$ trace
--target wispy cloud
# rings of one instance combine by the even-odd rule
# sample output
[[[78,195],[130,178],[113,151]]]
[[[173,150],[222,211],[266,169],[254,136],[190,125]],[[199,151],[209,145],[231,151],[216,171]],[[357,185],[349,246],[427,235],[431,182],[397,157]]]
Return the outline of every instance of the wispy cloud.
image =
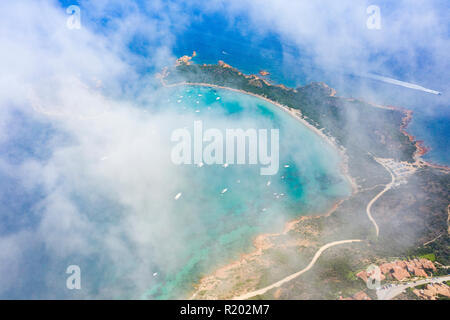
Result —
[[[398,80],[420,84],[432,84],[445,88],[449,82],[449,76],[443,74],[442,70],[448,69],[449,63],[446,52],[450,50],[448,27],[449,10],[443,1],[394,1],[330,1],[326,0],[316,1],[268,1],[241,0],[237,1],[212,1],[205,5],[209,11],[218,11],[226,13],[231,21],[239,17],[252,21],[246,26],[259,34],[277,33],[284,43],[293,45],[299,49],[299,59],[305,56],[311,57],[315,65],[326,70],[343,70],[347,73],[377,74],[397,79],[396,74],[403,76]],[[367,7],[374,4],[380,7],[381,30],[367,29],[366,22],[370,15],[366,12]],[[297,67],[307,69],[307,65]]]

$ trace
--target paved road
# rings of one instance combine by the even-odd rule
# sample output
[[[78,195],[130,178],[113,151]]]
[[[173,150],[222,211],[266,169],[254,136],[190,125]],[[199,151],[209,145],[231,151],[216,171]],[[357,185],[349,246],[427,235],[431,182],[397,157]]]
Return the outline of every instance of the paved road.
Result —
[[[395,285],[391,285],[390,287],[383,289],[378,289],[376,293],[379,300],[389,300],[394,298],[406,290],[407,288],[414,287],[424,284],[431,283],[438,283],[446,281],[450,281],[450,275],[445,276],[436,277],[415,281],[417,282],[410,282],[403,284]]]
[[[301,270],[293,274],[288,276],[277,282],[264,288],[251,292],[245,294],[241,296],[233,298],[233,300],[243,300],[251,298],[258,295],[261,295],[272,289],[276,287],[280,287],[284,283],[288,282],[304,273],[312,268],[322,253],[327,249],[333,246],[349,243],[355,242],[359,242],[364,241],[359,239],[354,239],[350,240],[344,240],[331,242],[321,247],[316,253],[311,261],[308,266]]]
[[[377,238],[379,235],[379,228],[376,222],[373,218],[370,211],[373,204],[380,197],[394,185],[395,179],[394,175],[393,174],[390,169],[380,162],[375,158],[374,157],[375,161],[376,161],[380,164],[390,173],[391,177],[391,181],[390,183],[386,185],[386,187],[369,202],[366,208],[366,212],[369,219],[373,224],[375,228]]]

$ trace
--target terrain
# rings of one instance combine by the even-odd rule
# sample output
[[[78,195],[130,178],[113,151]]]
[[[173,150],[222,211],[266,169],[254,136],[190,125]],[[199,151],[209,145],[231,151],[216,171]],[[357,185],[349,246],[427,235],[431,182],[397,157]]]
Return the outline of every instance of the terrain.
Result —
[[[313,83],[295,89],[273,84],[257,75],[247,75],[221,61],[216,65],[196,65],[187,58],[187,63],[179,62],[176,67],[165,69],[159,76],[164,86],[199,84],[224,87],[247,92],[269,100],[284,107],[323,133],[341,148],[343,155],[342,169],[356,185],[351,196],[338,202],[326,213],[302,217],[289,223],[281,233],[261,235],[254,240],[255,249],[242,255],[240,259],[222,267],[201,279],[191,297],[195,299],[230,299],[234,298],[273,299],[335,299],[352,296],[363,290],[370,298],[377,299],[376,290],[368,289],[367,285],[355,275],[372,264],[378,264],[396,259],[406,259],[432,254],[439,268],[437,273],[448,274],[449,256],[449,224],[450,180],[448,168],[427,163],[420,158],[426,152],[426,148],[406,131],[413,112],[397,107],[375,105],[361,100],[339,97],[335,91],[323,83]]]

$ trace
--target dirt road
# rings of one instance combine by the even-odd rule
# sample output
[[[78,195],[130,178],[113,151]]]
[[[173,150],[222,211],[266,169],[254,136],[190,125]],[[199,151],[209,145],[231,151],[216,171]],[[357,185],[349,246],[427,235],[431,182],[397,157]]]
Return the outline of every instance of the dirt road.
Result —
[[[327,249],[334,246],[349,243],[355,242],[359,242],[364,241],[359,239],[354,239],[350,240],[344,240],[331,242],[321,247],[316,253],[311,261],[308,266],[301,270],[284,278],[281,280],[261,289],[251,292],[245,294],[241,296],[233,298],[233,300],[243,300],[251,298],[258,295],[261,295],[274,288],[279,287],[285,283],[286,283],[306,272],[312,268],[322,253]]]

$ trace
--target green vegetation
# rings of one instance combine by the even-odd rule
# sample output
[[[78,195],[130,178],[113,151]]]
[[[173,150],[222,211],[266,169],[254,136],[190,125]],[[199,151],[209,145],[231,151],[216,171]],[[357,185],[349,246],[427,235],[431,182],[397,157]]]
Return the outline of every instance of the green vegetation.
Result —
[[[372,105],[356,99],[347,99],[331,96],[333,91],[323,83],[314,83],[293,89],[269,84],[255,76],[247,76],[233,68],[216,65],[194,65],[181,65],[170,71],[165,80],[168,84],[184,82],[191,83],[207,83],[246,91],[262,96],[291,108],[300,110],[310,123],[319,128],[326,128],[325,132],[336,138],[337,142],[349,149],[349,153],[356,152],[363,156],[369,152],[376,156],[381,157],[412,161],[412,156],[416,149],[414,145],[399,129],[405,114],[400,111],[373,107]],[[353,132],[358,132],[357,136]]]
[[[351,271],[349,271],[346,276],[346,279],[350,281],[356,281],[359,279],[356,277],[356,273]]]
[[[186,83],[204,83],[242,90],[262,96],[293,109],[299,110],[306,121],[336,139],[337,143],[346,149],[349,173],[360,187],[359,191],[346,200],[329,216],[302,222],[286,236],[293,237],[320,238],[320,242],[328,242],[343,239],[361,239],[368,240],[342,249],[336,248],[319,259],[314,267],[314,272],[309,272],[307,277],[299,277],[283,286],[283,299],[335,299],[340,296],[349,297],[363,289],[372,299],[376,299],[375,291],[367,289],[366,284],[355,276],[356,271],[381,258],[392,257],[410,258],[421,257],[450,266],[450,238],[447,233],[447,208],[450,195],[450,181],[448,173],[436,168],[425,166],[417,170],[415,174],[408,177],[408,183],[399,185],[384,194],[382,200],[377,202],[371,210],[380,230],[380,237],[375,236],[373,226],[366,217],[366,204],[391,181],[390,174],[372,156],[412,162],[416,146],[400,129],[404,124],[405,112],[396,109],[378,108],[363,101],[333,96],[333,90],[322,83],[314,83],[293,89],[269,84],[255,76],[246,76],[233,68],[216,65],[182,65],[170,70],[165,79],[166,84]],[[257,271],[262,276],[256,288],[262,288],[298,270],[309,261],[317,249],[314,245],[291,250],[279,249],[285,237],[274,238],[274,247],[264,253],[266,259],[278,267],[267,270],[263,268]],[[274,296],[272,291],[253,299],[270,299]],[[402,298],[417,299],[411,288]],[[441,234],[439,238],[425,246],[422,245]],[[442,268],[435,275],[449,271]],[[387,281],[393,281],[391,275],[387,275]],[[315,230],[310,234],[301,230]]]
[[[421,257],[426,258],[434,262],[436,261],[444,265],[450,265],[450,238],[447,233],[443,235],[435,241],[426,246],[422,246],[413,249],[408,252],[408,255]],[[430,203],[430,210],[433,210],[433,212],[442,212],[442,215],[437,215],[436,218],[432,217],[429,222],[430,225],[441,225],[441,232],[446,232],[446,219],[445,215],[446,207],[446,203],[445,199],[441,199],[442,205],[437,206]],[[449,183],[444,182],[443,185],[450,189]],[[438,185],[439,179],[436,179],[434,185]],[[440,201],[437,197],[434,201]]]
[[[420,258],[427,259],[433,262],[437,261],[436,260],[435,254],[433,253],[428,253],[430,254],[425,254],[418,257]]]
[[[422,284],[417,286],[414,288],[421,290],[425,289],[427,286],[427,284]]]
[[[406,298],[409,300],[419,300],[418,296],[417,295],[413,293],[414,288],[407,288],[405,292]]]

